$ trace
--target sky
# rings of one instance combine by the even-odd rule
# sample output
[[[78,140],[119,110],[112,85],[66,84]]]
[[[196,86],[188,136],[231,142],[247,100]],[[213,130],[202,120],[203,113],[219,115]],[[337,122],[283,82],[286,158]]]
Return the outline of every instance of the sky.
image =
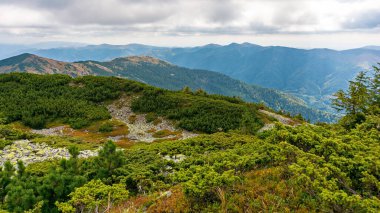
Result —
[[[139,43],[160,46],[196,46],[210,43],[223,44],[248,42],[266,46],[277,45],[304,48],[323,48],[346,49],[370,45],[380,45],[380,0],[181,0],[31,0],[0,0],[0,43],[17,43],[26,44],[53,41],[60,41],[99,44],[103,43],[118,44]]]

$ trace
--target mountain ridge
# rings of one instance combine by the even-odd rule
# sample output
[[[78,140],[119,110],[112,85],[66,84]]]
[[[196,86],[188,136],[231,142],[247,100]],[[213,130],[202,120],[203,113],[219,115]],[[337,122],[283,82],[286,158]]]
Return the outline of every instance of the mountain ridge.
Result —
[[[276,110],[282,110],[290,112],[294,115],[301,113],[305,117],[313,121],[332,121],[334,116],[318,111],[310,109],[302,100],[279,91],[246,84],[242,82],[231,78],[226,75],[215,72],[204,70],[188,69],[148,56],[134,56],[117,58],[107,62],[87,61],[80,61],[71,63],[57,61],[30,54],[25,54],[0,61],[0,73],[7,73],[15,71],[45,74],[51,74],[55,73],[60,74],[67,74],[73,76],[91,75],[110,76],[114,76],[127,78],[170,90],[180,90],[186,86],[193,90],[202,89],[209,93],[231,96],[238,96],[247,101],[254,102],[263,102],[270,107]],[[21,63],[16,63],[17,59]],[[11,67],[9,62],[13,62]]]
[[[336,50],[325,48],[304,49],[298,48],[278,46],[262,46],[245,42],[247,43],[233,43],[226,45],[216,45],[212,44],[194,47],[158,47],[147,45],[136,44],[122,45],[94,45],[77,48],[61,48],[40,50],[35,52],[36,54],[63,61],[93,60],[102,61],[107,61],[120,56],[139,55],[147,55],[167,61],[180,66],[195,69],[202,69],[219,72],[250,84],[254,84],[266,87],[279,89],[283,91],[315,96],[330,95],[339,89],[346,89],[348,81],[352,79],[359,71],[369,68],[380,60],[380,51],[372,48],[359,48],[344,50]]]

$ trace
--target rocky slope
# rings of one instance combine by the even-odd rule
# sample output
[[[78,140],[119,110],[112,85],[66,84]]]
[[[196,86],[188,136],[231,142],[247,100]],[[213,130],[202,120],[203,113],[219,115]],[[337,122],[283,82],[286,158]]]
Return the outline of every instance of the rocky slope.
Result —
[[[117,119],[127,124],[129,132],[127,136],[126,136],[129,140],[136,141],[152,142],[158,139],[184,139],[196,136],[198,135],[188,131],[175,128],[173,124],[169,121],[161,117],[156,118],[154,121],[148,122],[147,123],[146,114],[137,114],[133,113],[130,107],[130,98],[123,97],[117,101],[112,104],[108,106],[108,109],[112,116],[112,117]]]
[[[6,146],[3,150],[0,150],[0,167],[2,167],[5,162],[8,161],[15,165],[19,159],[20,160],[23,161],[24,165],[27,165],[32,163],[36,163],[49,160],[55,160],[64,158],[67,159],[71,157],[67,148],[55,148],[51,147],[44,143],[34,143],[28,140],[19,140],[14,142],[10,145]],[[90,157],[97,156],[97,150],[84,150],[80,151],[79,158],[85,158]]]

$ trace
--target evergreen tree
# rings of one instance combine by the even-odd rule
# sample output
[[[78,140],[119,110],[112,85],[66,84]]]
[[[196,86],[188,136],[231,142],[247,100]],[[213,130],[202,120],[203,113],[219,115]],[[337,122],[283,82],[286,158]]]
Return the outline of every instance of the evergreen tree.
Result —
[[[125,160],[125,156],[123,152],[119,150],[116,149],[116,145],[111,141],[107,141],[109,142],[106,142],[101,150],[99,150],[98,156],[96,159],[96,165],[95,170],[96,168],[98,178],[102,179],[106,182],[112,184],[114,181],[114,174],[115,170],[123,165]]]
[[[188,94],[192,94],[191,88],[187,86],[185,86],[182,90],[183,93]]]
[[[0,173],[0,197],[2,202],[3,202],[7,192],[6,188],[11,182],[11,178],[14,174],[15,169],[9,161],[6,161]]]
[[[371,107],[371,111],[376,114],[379,114],[380,112],[380,68],[375,66],[373,68],[373,77],[371,81]],[[379,65],[380,67],[380,62]]]
[[[347,92],[340,90],[334,94],[335,98],[333,101],[333,106],[339,111],[344,111],[348,114],[354,115],[361,112],[366,112],[370,96],[368,88],[369,86],[369,80],[365,73],[366,72],[360,72],[357,76],[354,81],[349,81],[349,88]]]

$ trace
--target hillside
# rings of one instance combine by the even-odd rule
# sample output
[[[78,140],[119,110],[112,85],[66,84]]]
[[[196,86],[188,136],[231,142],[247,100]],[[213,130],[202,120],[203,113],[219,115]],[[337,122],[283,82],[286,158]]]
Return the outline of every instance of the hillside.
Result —
[[[89,70],[84,66],[80,64],[62,62],[46,58],[41,57],[31,54],[26,53],[17,56],[5,59],[0,61],[0,73],[21,72],[25,72],[39,74],[67,74],[73,76],[83,75],[87,75],[91,74],[91,70]]]
[[[0,74],[0,87],[2,92],[0,96],[0,113],[4,118],[6,123],[21,121],[24,125],[38,129],[43,128],[52,123],[59,122],[70,125],[73,129],[79,129],[88,126],[94,122],[110,118],[113,111],[117,111],[124,106],[129,108],[114,115],[117,116],[132,111],[138,113],[152,113],[149,120],[153,121],[160,116],[173,121],[179,127],[191,131],[207,133],[212,133],[220,131],[237,130],[246,125],[253,125],[251,131],[257,131],[265,122],[267,116],[257,111],[260,105],[251,103],[246,103],[239,99],[235,98],[217,95],[210,95],[204,92],[174,91],[165,90],[150,86],[134,81],[112,77],[87,76],[75,78],[65,75],[38,75],[26,73]],[[125,100],[107,109],[109,103],[118,100],[123,97]],[[244,119],[248,119],[246,124],[242,123]]]
[[[312,125],[293,118],[281,116],[258,104],[247,103],[235,98],[197,92],[164,90],[126,79],[112,77],[86,76],[74,78],[67,75],[40,75],[25,73],[0,74],[0,178],[0,211],[17,212],[124,212],[280,212],[284,210],[298,212],[380,212],[379,180],[380,144],[380,92],[380,69],[376,68],[373,75],[368,76],[368,84],[359,85],[360,93],[341,92],[346,95],[336,99],[335,103],[348,113],[337,123]],[[141,119],[155,127],[161,124],[170,125],[177,131],[188,131],[196,133],[187,138],[177,136],[184,132],[173,132],[169,129],[143,129],[148,133],[154,132],[156,140],[144,142],[123,137],[135,132],[133,124],[141,124]],[[351,102],[359,97],[364,98],[363,102]],[[350,85],[358,85],[357,80]],[[176,137],[166,137],[172,134]]]
[[[108,62],[86,61],[75,62],[73,63],[56,61],[30,54],[24,54],[0,61],[0,73],[19,72],[39,73],[44,74],[51,73],[67,74],[72,76],[93,75],[122,77],[138,81],[162,88],[173,90],[180,90],[186,86],[194,91],[200,89],[212,94],[216,94],[240,97],[246,101],[253,102],[262,102],[268,106],[276,110],[283,110],[294,115],[301,114],[306,118],[314,122],[319,121],[330,122],[336,118],[331,114],[316,110],[311,109],[301,100],[285,93],[275,90],[247,84],[229,77],[220,73],[203,70],[194,70],[176,66],[167,62],[150,57],[141,56],[139,57],[134,56],[122,58],[117,58]]]
[[[39,55],[63,61],[93,60],[104,61],[123,56],[138,55],[147,55],[161,59],[180,66],[195,69],[202,69],[220,72],[243,82],[269,88],[274,88],[295,95],[308,103],[308,105],[333,112],[330,106],[330,95],[338,90],[347,88],[348,83],[358,72],[368,68],[380,61],[380,51],[374,47],[367,47],[356,49],[339,51],[328,49],[300,49],[277,46],[261,46],[248,43],[224,45],[211,45],[187,48],[166,48],[134,44],[128,45],[94,45],[78,48],[59,48],[34,51]]]

